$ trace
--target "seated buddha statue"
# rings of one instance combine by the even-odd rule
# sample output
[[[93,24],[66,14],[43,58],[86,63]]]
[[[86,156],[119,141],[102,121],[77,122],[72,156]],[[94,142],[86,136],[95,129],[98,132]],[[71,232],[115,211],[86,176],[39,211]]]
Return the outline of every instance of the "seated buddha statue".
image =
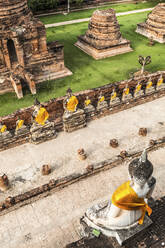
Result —
[[[153,85],[152,78],[150,77],[146,84],[145,93],[145,94],[149,94],[155,91],[155,89]]]
[[[55,125],[53,121],[48,121],[49,115],[49,114],[47,111],[40,103],[37,99],[35,99],[34,106],[34,110],[32,114],[32,120],[33,124],[30,129],[30,142],[36,144],[40,143],[49,139],[54,138],[57,136],[55,128]]]
[[[24,120],[23,120],[18,117],[17,118],[16,124],[15,135],[25,134],[24,133],[28,132],[28,128],[24,125]]]
[[[157,81],[156,88],[157,90],[164,89],[165,87],[164,79],[162,74],[161,74]]]
[[[98,97],[97,108],[99,110],[106,108],[105,109],[109,106],[108,105],[102,92],[101,91]]]
[[[123,90],[122,97],[122,101],[125,102],[123,101],[127,101],[133,98],[132,97],[132,96],[130,92],[130,89],[127,83],[125,87]]]
[[[112,106],[120,103],[120,99],[117,95],[117,93],[115,89],[114,87],[110,97],[110,106]]]
[[[93,106],[89,97],[90,96],[86,96],[86,98],[84,102],[84,110],[87,115],[90,114],[92,114],[95,110],[94,106]]]
[[[134,97],[137,98],[144,95],[144,93],[142,89],[142,83],[138,82],[138,83],[135,88],[134,93]]]
[[[7,126],[1,121],[0,122],[0,140],[5,139],[7,139],[12,137],[12,134],[7,130]]]
[[[152,212],[152,209],[147,205],[147,200],[151,195],[155,186],[156,180],[152,175],[153,171],[153,167],[152,163],[148,160],[146,150],[144,150],[140,158],[136,158],[130,163],[128,168],[130,180],[124,183],[116,189],[112,196],[111,202],[107,205],[101,208],[99,205],[93,206],[92,208],[88,209],[85,215],[85,222],[90,226],[101,230],[100,228],[104,229],[115,230],[126,229],[135,225],[142,224],[146,213],[147,212],[149,216]]]
[[[73,95],[72,90],[69,88],[68,88],[66,96],[63,102],[63,106],[65,111],[66,116],[68,113],[68,115],[72,113],[76,112],[78,103],[78,101],[77,97]]]
[[[40,102],[39,102],[37,98],[36,97],[34,104],[34,110],[32,114],[33,124],[34,125],[43,125],[48,122],[49,115],[47,111],[44,107],[42,107]]]

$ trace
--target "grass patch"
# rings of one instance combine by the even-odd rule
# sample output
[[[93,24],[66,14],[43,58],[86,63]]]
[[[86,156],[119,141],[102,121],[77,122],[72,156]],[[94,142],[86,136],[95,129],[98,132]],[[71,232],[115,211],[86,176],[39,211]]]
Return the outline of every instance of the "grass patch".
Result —
[[[149,8],[151,8],[155,6],[160,2],[162,2],[159,0],[152,0],[154,1],[150,1],[142,3],[142,2],[135,4],[136,3],[124,4],[115,4],[107,6],[95,8],[87,10],[83,10],[69,13],[69,14],[65,16],[62,14],[51,15],[49,16],[40,17],[40,20],[45,24],[49,24],[61,22],[67,21],[84,18],[89,18],[96,9],[104,10],[110,8],[112,8],[116,10],[116,12],[124,12],[134,10]]]
[[[147,13],[140,13],[131,15],[118,17],[118,20],[121,25],[121,31],[123,36],[131,41],[131,45],[134,51],[129,53],[97,61],[73,45],[77,40],[77,36],[84,33],[88,27],[88,23],[83,23],[52,28],[47,29],[47,37],[48,41],[58,40],[64,44],[65,64],[73,73],[73,75],[65,78],[43,83],[37,86],[37,97],[41,102],[48,101],[49,99],[65,95],[67,87],[71,87],[74,92],[100,86],[117,81],[123,80],[128,78],[130,72],[138,70],[140,67],[138,60],[139,55],[145,56],[150,55],[152,58],[152,63],[145,68],[152,73],[158,70],[164,70],[165,63],[164,62],[164,44],[155,43],[153,47],[148,46],[148,39],[139,34],[135,33],[137,23],[143,22],[146,19]],[[17,99],[15,93],[8,93],[0,96],[0,116],[6,115],[18,109],[32,105],[35,97],[27,93],[23,99]]]

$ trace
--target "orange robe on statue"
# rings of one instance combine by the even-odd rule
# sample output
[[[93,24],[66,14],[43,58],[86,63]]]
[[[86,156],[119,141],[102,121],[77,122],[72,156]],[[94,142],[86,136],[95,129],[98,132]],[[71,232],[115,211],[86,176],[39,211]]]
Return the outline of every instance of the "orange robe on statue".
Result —
[[[144,218],[146,211],[148,212],[148,215],[151,215],[152,211],[152,209],[145,203],[144,198],[140,198],[136,193],[131,187],[130,185],[130,181],[124,183],[120,186],[119,186],[112,196],[112,204],[118,207],[118,208],[131,211],[140,209],[142,211],[142,215],[140,219],[139,220],[139,224],[143,224]]]

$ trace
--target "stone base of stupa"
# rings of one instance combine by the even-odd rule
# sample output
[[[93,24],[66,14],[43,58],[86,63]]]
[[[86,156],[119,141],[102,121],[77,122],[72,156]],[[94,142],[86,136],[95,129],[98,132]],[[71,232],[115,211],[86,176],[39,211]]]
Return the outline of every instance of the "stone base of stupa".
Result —
[[[137,24],[137,27],[136,32],[150,39],[152,39],[160,43],[165,43],[165,33],[160,33],[158,29],[157,32],[154,30],[153,31],[151,26],[150,28],[146,23],[139,23],[141,24]]]
[[[133,50],[130,46],[130,42],[125,39],[123,39],[116,45],[106,48],[101,49],[97,49],[92,46],[85,41],[85,39],[83,39],[83,36],[80,36],[75,44],[75,46],[76,46],[89,55],[93,57],[93,58],[97,60],[109,57],[114,56],[121,54],[122,54],[133,51]]]

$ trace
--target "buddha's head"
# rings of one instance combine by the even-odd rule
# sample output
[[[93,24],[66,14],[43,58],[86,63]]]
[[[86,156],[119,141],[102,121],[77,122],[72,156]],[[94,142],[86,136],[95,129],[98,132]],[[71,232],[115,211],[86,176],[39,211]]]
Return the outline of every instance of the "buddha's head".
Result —
[[[71,88],[68,88],[66,92],[67,94],[67,96],[71,97],[72,96],[72,92]]]
[[[40,109],[41,105],[40,101],[36,98],[35,97],[34,105],[34,109],[38,111]]]
[[[0,125],[4,125],[3,121],[0,119]]]
[[[146,150],[145,149],[142,153],[141,157],[139,158],[134,159],[129,165],[128,172],[129,170],[129,175],[131,179],[132,182],[135,183],[140,184],[138,185],[142,186],[150,179],[153,172],[153,166],[151,162],[148,159]]]

